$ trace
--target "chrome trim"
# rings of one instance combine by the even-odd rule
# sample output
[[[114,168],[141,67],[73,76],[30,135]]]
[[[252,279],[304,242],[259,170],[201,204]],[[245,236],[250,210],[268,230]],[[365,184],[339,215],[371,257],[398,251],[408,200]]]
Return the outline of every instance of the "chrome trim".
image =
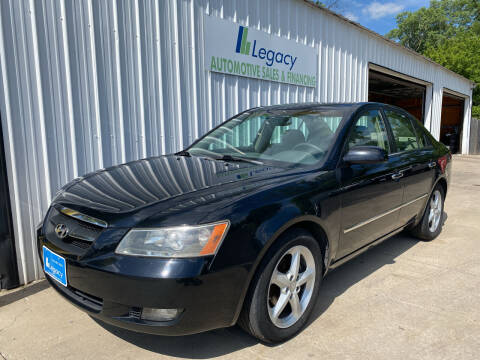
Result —
[[[108,226],[107,222],[84,214],[79,212],[75,210],[64,207],[62,207],[61,209],[60,207],[60,212],[67,216],[72,217],[81,221],[105,228]]]
[[[344,234],[350,232],[370,223],[379,219],[396,211],[411,204],[428,196],[429,194],[427,193],[417,198],[399,206],[390,210],[386,212],[369,219],[355,225],[349,228],[344,230]]]
[[[383,236],[369,243],[347,255],[339,259],[334,261],[330,266],[328,270],[332,270],[336,268],[354,258],[375,246],[376,246],[386,240],[399,233],[405,229],[409,224],[408,222],[406,225],[402,226]]]

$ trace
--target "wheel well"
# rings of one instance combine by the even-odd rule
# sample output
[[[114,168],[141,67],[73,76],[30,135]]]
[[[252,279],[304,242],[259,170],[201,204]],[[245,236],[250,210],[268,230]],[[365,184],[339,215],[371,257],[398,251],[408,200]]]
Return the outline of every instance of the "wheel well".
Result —
[[[438,184],[442,186],[445,196],[447,193],[447,183],[445,179],[443,178],[441,178],[438,182]]]
[[[269,245],[267,251],[280,236],[286,232],[293,229],[303,229],[311,233],[312,235],[318,242],[323,255],[324,265],[323,273],[326,274],[329,258],[329,242],[326,234],[323,228],[319,225],[313,221],[303,220],[290,226],[277,235],[273,243]],[[255,266],[250,279],[248,280],[244,295],[242,297],[236,312],[235,319],[232,325],[236,322],[244,305],[245,298],[248,296],[248,292],[251,287],[253,279],[258,270],[258,268],[263,260],[265,259],[265,253],[258,261],[257,265]]]
[[[314,222],[310,221],[303,221],[293,225],[293,226],[285,230],[285,231],[289,230],[293,228],[299,228],[304,229],[311,233],[318,242],[320,246],[322,252],[324,263],[324,273],[326,272],[328,264],[329,252],[329,245],[328,238],[323,228],[319,225]]]

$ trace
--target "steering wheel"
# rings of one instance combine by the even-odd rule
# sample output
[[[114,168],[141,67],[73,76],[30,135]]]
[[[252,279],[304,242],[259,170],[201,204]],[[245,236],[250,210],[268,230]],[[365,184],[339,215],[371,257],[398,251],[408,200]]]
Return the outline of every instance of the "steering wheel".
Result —
[[[302,147],[307,147],[314,148],[312,149],[319,151],[317,152],[323,153],[324,150],[317,146],[313,144],[304,142],[306,143],[301,143],[294,146],[293,149],[293,150],[297,150]],[[307,152],[311,152],[309,151],[307,150]]]
[[[405,150],[410,149],[415,149],[415,145],[413,145],[417,143],[417,140],[416,139],[408,138],[407,141],[407,147],[406,145]]]

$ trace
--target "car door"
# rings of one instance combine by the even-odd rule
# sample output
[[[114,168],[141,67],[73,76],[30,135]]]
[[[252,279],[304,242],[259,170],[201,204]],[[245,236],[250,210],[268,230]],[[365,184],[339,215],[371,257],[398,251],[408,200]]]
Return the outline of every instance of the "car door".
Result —
[[[391,156],[399,165],[400,182],[404,187],[403,205],[399,217],[400,224],[403,225],[414,219],[423,210],[433,185],[435,174],[435,161],[433,161],[433,148],[424,134],[419,124],[415,124],[416,120],[406,113],[399,109],[386,107],[384,110],[387,121],[392,133],[396,150]]]
[[[396,229],[398,225],[399,208],[402,202],[403,193],[402,186],[395,176],[398,164],[393,160],[377,164],[346,164],[341,162],[337,170],[339,174],[341,185],[341,200],[342,208],[340,244],[337,254],[337,259],[347,255],[367,244]],[[378,146],[391,153],[392,149],[385,121],[379,108],[371,108],[361,113],[354,121],[344,144],[344,154],[351,148],[355,146],[368,145]]]

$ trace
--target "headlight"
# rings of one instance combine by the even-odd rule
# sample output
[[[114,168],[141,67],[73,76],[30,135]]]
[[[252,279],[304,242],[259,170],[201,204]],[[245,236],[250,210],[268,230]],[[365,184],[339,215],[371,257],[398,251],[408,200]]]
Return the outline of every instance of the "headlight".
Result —
[[[215,254],[227,232],[229,225],[229,221],[221,221],[223,222],[196,226],[184,226],[167,228],[147,229],[134,229],[130,230],[117,246],[116,254],[172,258],[195,257]]]

